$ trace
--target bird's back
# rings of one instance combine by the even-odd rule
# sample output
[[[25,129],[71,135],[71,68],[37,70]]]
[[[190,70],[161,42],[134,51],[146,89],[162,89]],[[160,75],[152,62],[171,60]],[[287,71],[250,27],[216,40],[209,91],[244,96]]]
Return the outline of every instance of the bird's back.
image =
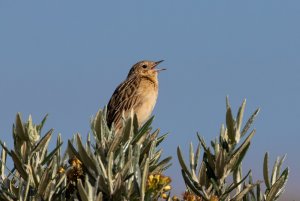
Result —
[[[158,83],[156,80],[150,79],[146,77],[140,76],[132,76],[127,78],[124,82],[119,85],[114,92],[108,104],[107,109],[107,123],[110,128],[114,122],[116,130],[122,128],[122,114],[123,112],[126,118],[130,113],[132,109],[136,114],[140,125],[144,123],[150,116],[152,112],[155,105],[158,93]]]

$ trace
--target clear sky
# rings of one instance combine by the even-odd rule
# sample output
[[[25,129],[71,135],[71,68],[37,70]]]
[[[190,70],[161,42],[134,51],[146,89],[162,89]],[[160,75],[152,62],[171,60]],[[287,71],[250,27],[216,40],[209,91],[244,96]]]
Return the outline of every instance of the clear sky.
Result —
[[[39,122],[45,114],[49,112],[49,118],[45,130],[55,127],[55,136],[61,132],[65,141],[77,132],[86,135],[89,131],[89,123],[91,116],[106,105],[114,89],[126,76],[131,65],[142,59],[156,60],[165,59],[161,66],[169,69],[160,74],[160,92],[155,111],[154,127],[161,128],[162,133],[171,132],[163,146],[165,155],[173,155],[173,165],[167,172],[173,179],[174,193],[181,193],[184,189],[175,149],[179,144],[187,157],[189,141],[197,143],[196,132],[199,131],[207,141],[217,137],[221,123],[225,123],[225,98],[228,94],[235,113],[243,99],[247,98],[246,118],[259,106],[261,111],[254,125],[257,130],[244,164],[244,173],[251,167],[255,179],[262,179],[262,164],[264,153],[269,150],[272,163],[278,155],[288,154],[285,165],[290,167],[291,173],[287,190],[283,198],[299,200],[300,172],[299,152],[300,130],[300,0],[291,0],[211,1],[207,0],[189,1],[172,0],[132,1],[84,1],[66,0],[40,1],[36,0],[18,1],[0,0],[0,138],[12,146],[11,127],[17,112],[21,112],[25,120],[31,113],[35,122]]]

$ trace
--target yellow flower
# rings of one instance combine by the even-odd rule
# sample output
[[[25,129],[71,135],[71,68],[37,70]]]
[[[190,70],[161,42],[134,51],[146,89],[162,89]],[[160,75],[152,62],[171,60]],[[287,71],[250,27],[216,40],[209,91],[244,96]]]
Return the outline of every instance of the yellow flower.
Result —
[[[171,190],[171,186],[169,185],[168,185],[164,187],[163,190],[165,192]]]
[[[158,190],[159,187],[160,175],[150,175],[148,178],[147,183],[148,189],[153,190]]]
[[[219,201],[218,197],[213,195],[212,197],[211,195],[210,201]]]
[[[67,172],[67,181],[69,182],[71,181],[75,182],[78,180],[76,179],[82,178],[84,174],[82,166],[82,163],[78,158],[74,156],[73,158],[69,159],[69,164],[71,165]]]
[[[170,183],[171,182],[171,178],[166,176],[161,175],[161,179],[160,182],[162,185],[166,185]]]
[[[183,200],[186,201],[202,201],[202,198],[198,196],[197,196],[192,193],[188,191],[187,191],[183,193]]]
[[[72,167],[77,167],[82,165],[82,162],[75,156],[69,160],[70,165],[74,166]]]
[[[180,200],[177,196],[173,196],[172,199],[172,201],[180,201]]]
[[[66,171],[65,170],[63,167],[59,167],[58,171],[56,171],[60,174],[62,174]]]
[[[168,195],[165,193],[163,193],[161,197],[164,199],[167,199]]]
[[[159,191],[163,188],[165,188],[164,191],[167,191],[171,189],[171,187],[172,186],[168,185],[171,181],[170,177],[164,176],[160,174],[152,174],[148,176],[147,185],[148,189],[154,191]]]

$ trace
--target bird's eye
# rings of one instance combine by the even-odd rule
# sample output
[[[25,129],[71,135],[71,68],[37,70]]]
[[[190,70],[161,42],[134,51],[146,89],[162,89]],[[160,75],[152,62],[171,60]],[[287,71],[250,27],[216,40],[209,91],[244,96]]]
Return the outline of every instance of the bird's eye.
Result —
[[[147,65],[145,64],[141,66],[144,68],[147,68]]]

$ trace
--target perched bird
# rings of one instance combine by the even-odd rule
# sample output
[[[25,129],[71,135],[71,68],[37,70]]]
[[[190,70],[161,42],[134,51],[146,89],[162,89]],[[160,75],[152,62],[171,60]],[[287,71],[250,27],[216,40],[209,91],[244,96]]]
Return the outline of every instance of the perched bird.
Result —
[[[148,61],[144,60],[146,61],[141,61],[132,66],[125,81],[122,82],[115,90],[108,104],[107,109],[107,125],[111,128],[113,121],[117,131],[122,128],[122,113],[126,118],[133,111],[137,116],[138,121],[140,127],[149,118],[155,106],[158,95],[158,89],[159,85],[158,80],[158,73],[161,71],[167,69],[160,69],[156,68],[163,60],[155,62],[153,61]]]

